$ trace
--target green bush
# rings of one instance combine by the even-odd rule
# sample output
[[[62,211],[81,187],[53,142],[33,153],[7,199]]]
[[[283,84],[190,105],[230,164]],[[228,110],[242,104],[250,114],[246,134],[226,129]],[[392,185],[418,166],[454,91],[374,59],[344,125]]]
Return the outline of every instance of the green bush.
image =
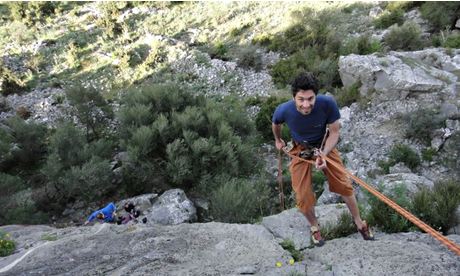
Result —
[[[433,148],[429,147],[422,150],[422,159],[429,162],[433,161],[433,156],[436,155],[437,151]]]
[[[118,35],[122,33],[122,28],[121,24],[116,21],[120,15],[120,11],[125,7],[120,7],[118,6],[120,2],[102,2],[97,6],[101,11],[101,17],[97,18],[96,25],[103,30],[103,37],[106,39],[113,39]]]
[[[65,171],[59,180],[60,188],[65,191],[65,197],[70,200],[80,199],[86,202],[93,202],[104,198],[114,191],[115,187],[112,183],[112,175],[111,166],[108,160],[100,159],[102,158],[96,156],[80,166],[74,166],[70,168],[70,170]]]
[[[61,3],[49,1],[38,1],[36,2],[25,3],[23,2],[11,2],[7,4],[10,10],[11,19],[15,21],[24,21],[27,25],[32,25],[38,22],[42,22],[48,17],[54,15],[55,11]]]
[[[429,109],[419,109],[411,113],[402,117],[403,122],[406,123],[405,132],[405,138],[418,140],[425,145],[429,146],[431,143],[432,135],[432,131],[440,128],[444,127],[444,119],[436,111]]]
[[[460,35],[458,34],[452,34],[454,35],[449,35],[446,39],[442,46],[446,48],[451,48],[456,49],[460,48]]]
[[[288,98],[281,98],[273,96],[269,96],[262,104],[260,110],[257,115],[255,121],[256,128],[265,140],[273,141],[272,122],[273,113],[278,105],[288,100]],[[282,131],[282,138],[287,142],[289,139],[289,131],[287,126],[283,126]]]
[[[294,14],[294,22],[291,26],[287,28],[285,32],[274,37],[270,46],[269,47],[270,50],[282,51],[290,55],[305,48],[311,47],[316,49],[321,58],[326,58],[332,55],[337,54],[341,44],[341,40],[340,35],[336,33],[336,22],[334,22],[334,17],[338,15],[332,10],[328,10],[316,11],[310,8],[307,8]]]
[[[421,163],[419,155],[407,145],[399,144],[395,144],[391,149],[389,153],[389,157],[392,165],[402,162],[403,163],[409,168],[412,170],[416,169],[420,164]]]
[[[385,35],[383,40],[385,45],[389,47],[392,50],[406,50],[411,51],[423,49],[424,44],[421,38],[421,29],[416,23],[409,21],[410,22],[405,22],[402,26],[398,27],[399,26],[391,27],[389,32]]]
[[[92,86],[85,88],[81,86],[75,86],[66,90],[66,96],[73,108],[71,110],[72,114],[76,116],[84,127],[87,141],[92,141],[103,137],[107,137],[109,130],[108,128],[110,121],[113,117],[113,112],[111,107],[103,97],[101,93]]]
[[[450,1],[434,2],[426,1],[421,7],[420,11],[423,18],[429,21],[436,31],[447,29],[453,29],[457,19],[459,18],[458,14],[460,13],[460,3],[455,1],[451,2]]]
[[[0,61],[0,93],[5,96],[12,94],[21,92],[27,90],[27,88],[26,83],[22,80],[20,76],[19,76],[13,72],[8,68]]]
[[[312,72],[318,79],[320,88],[329,89],[336,85],[340,85],[341,81],[338,72],[338,60],[333,56],[325,58],[321,58],[318,54],[318,50],[316,48],[308,47],[297,52],[286,59],[283,59],[277,62],[272,68],[270,72],[274,82],[279,88],[283,88],[292,82],[293,78],[301,72],[306,71]]]
[[[295,245],[293,241],[291,240],[289,240],[285,239],[287,240],[283,240],[280,244],[284,250],[287,250],[291,255],[295,262],[297,262],[302,261],[303,257],[302,252],[296,249],[295,250]]]
[[[54,133],[50,138],[49,149],[48,148],[49,155],[42,171],[48,181],[46,185],[48,193],[46,197],[41,197],[39,205],[44,206],[51,204],[49,201],[53,201],[51,209],[55,208],[57,209],[61,208],[70,201],[80,198],[88,202],[111,192],[111,170],[108,161],[112,154],[112,144],[105,140],[100,139],[89,143],[86,140],[82,131],[71,123],[64,122],[58,125]]]
[[[169,83],[161,85],[154,85],[134,88],[125,95],[119,117],[121,125],[119,129],[122,139],[122,147],[127,150],[134,164],[144,163],[161,164],[160,170],[155,170],[159,177],[166,176],[170,184],[187,189],[193,188],[198,183],[208,176],[214,176],[226,173],[232,176],[240,176],[247,175],[252,171],[255,157],[250,154],[254,141],[254,126],[248,118],[241,105],[237,102],[228,102],[224,99],[220,104],[200,96],[195,96],[183,88],[173,84]],[[143,179],[142,173],[138,170],[137,177]],[[151,171],[144,174],[151,175]]]
[[[0,257],[4,257],[10,255],[15,251],[16,247],[16,243],[11,239],[10,234],[4,232],[0,232]]]
[[[327,179],[324,173],[320,171],[315,171],[312,173],[312,177],[313,189],[314,189],[316,198],[319,198],[323,192],[324,190],[324,183]]]
[[[404,12],[403,10],[398,8],[391,11],[386,11],[383,13],[377,18],[373,22],[375,27],[379,29],[385,29],[395,24],[400,25],[402,25],[404,21]]]
[[[333,223],[327,223],[321,227],[321,232],[323,236],[326,240],[330,240],[338,238],[346,237],[357,232],[352,216],[347,212],[345,212],[340,215],[339,220],[337,224]]]
[[[241,67],[246,69],[250,69],[251,68],[257,72],[261,70],[263,65],[262,60],[262,54],[258,52],[256,47],[252,46],[248,46],[246,47],[239,47],[234,56],[237,60],[237,64]]]
[[[1,173],[0,171],[0,189],[2,192],[2,196],[8,196],[13,194],[25,188],[26,186],[24,182],[19,176],[6,174],[7,173]]]
[[[367,216],[367,220],[370,225],[374,225],[378,227],[385,232],[389,233],[402,232],[406,232],[412,229],[411,223],[400,215],[395,211],[383,202],[374,196],[367,192],[366,192],[368,199],[369,204],[371,207]],[[379,186],[379,191],[384,193],[388,197],[402,207],[406,209],[410,209],[410,201],[406,194],[406,187],[403,185],[398,185],[388,191],[383,191],[383,187]]]
[[[213,191],[211,197],[211,214],[215,220],[230,223],[245,223],[254,222],[259,217],[264,215],[269,197],[268,187],[261,182],[259,183],[246,179],[230,178],[223,177],[216,181],[219,181],[218,188]]]
[[[335,93],[335,98],[339,107],[349,106],[350,105],[355,102],[359,101],[361,97],[360,96],[359,88],[361,87],[361,83],[360,82],[356,82],[356,83],[349,87],[348,88],[336,89]]]
[[[18,117],[11,117],[5,122],[9,129],[7,130],[0,131],[0,136],[4,136],[6,140],[11,142],[12,147],[5,144],[0,145],[0,154],[2,154],[4,158],[0,163],[0,169],[6,171],[14,169],[32,169],[39,164],[45,153],[46,148],[45,143],[47,133],[47,129],[45,125],[33,122],[27,122]]]
[[[417,192],[414,196],[412,204],[413,205],[412,209],[415,215],[438,231],[442,231],[444,235],[447,234],[448,230],[458,224],[456,216],[456,211],[460,203],[460,186],[456,180],[449,180],[447,181],[436,183],[433,189],[425,188]]]
[[[225,61],[229,60],[228,54],[229,50],[229,46],[223,42],[222,41],[218,41],[210,48],[208,52],[212,60],[213,59],[220,59]]]
[[[25,203],[21,204],[17,204],[11,205],[0,215],[0,223],[5,224],[28,224],[26,225],[35,224],[42,224],[47,223],[49,218],[47,214],[37,209],[36,203]]]
[[[365,34],[358,37],[349,39],[346,43],[342,44],[340,51],[340,55],[346,55],[353,54],[366,55],[382,51],[382,47],[381,43],[377,40],[371,38],[370,34]]]

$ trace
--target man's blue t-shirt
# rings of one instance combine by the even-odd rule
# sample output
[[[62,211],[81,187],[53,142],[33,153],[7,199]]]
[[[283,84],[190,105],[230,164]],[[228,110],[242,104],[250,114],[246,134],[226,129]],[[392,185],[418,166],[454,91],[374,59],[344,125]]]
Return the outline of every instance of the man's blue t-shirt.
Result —
[[[331,97],[323,95],[318,95],[316,98],[315,104],[311,113],[307,115],[304,115],[297,111],[294,99],[279,105],[276,109],[273,115],[272,122],[278,124],[286,123],[288,125],[293,140],[297,142],[307,142],[311,144],[313,143],[320,142],[325,134],[327,124],[331,124],[340,118],[340,113],[337,105],[334,99]]]

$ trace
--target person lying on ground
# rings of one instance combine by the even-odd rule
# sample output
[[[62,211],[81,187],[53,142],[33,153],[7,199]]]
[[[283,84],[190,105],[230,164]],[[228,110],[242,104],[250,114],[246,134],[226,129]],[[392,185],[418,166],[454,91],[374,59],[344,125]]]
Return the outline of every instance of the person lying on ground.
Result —
[[[103,208],[92,213],[88,218],[84,224],[86,225],[96,219],[100,222],[115,222],[116,218],[116,206],[112,202]]]

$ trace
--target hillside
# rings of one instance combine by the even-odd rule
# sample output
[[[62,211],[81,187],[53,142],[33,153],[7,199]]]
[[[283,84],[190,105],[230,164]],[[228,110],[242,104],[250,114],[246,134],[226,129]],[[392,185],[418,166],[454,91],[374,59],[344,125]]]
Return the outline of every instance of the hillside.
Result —
[[[251,261],[237,272],[231,262],[213,272],[214,261],[205,269],[188,270],[192,274],[276,274],[270,263],[285,253],[279,246],[281,240],[295,240],[291,234],[282,236],[257,224],[274,216],[282,216],[279,200],[277,152],[274,148],[270,117],[278,104],[291,98],[289,83],[299,72],[310,71],[319,79],[321,94],[334,97],[340,108],[341,137],[338,146],[348,170],[374,186],[437,230],[457,241],[460,230],[460,17],[460,4],[456,2],[263,2],[229,2],[0,2],[0,208],[0,240],[10,231],[18,244],[10,259],[17,258],[28,248],[24,242],[31,234],[22,234],[22,223],[63,237],[70,233],[88,235],[97,229],[77,227],[91,212],[107,204],[149,194],[165,195],[178,188],[196,212],[196,218],[184,220],[193,223],[165,229],[175,232],[173,239],[188,239],[190,231],[228,235],[232,232],[219,233],[219,228],[258,229],[266,239],[268,262]],[[381,235],[382,239],[373,245],[373,257],[382,259],[385,267],[392,254],[382,249],[388,243],[392,249],[406,240],[431,240],[418,229],[361,188],[354,185],[362,215]],[[328,239],[332,241],[324,250],[295,246],[308,261],[294,265],[295,271],[286,270],[282,273],[299,273],[311,260],[320,275],[350,275],[345,264],[354,256],[344,255],[335,266],[316,256],[337,246],[363,253],[353,235],[356,231],[350,215],[331,221]],[[330,192],[324,173],[314,170],[313,183],[320,208],[328,208],[342,202],[338,196]],[[426,246],[421,242],[410,249],[424,248],[444,262],[440,274],[455,275],[458,271],[453,254],[431,242]],[[404,259],[393,269],[378,271],[366,263],[369,274],[394,274],[411,258],[419,259],[428,271],[437,265],[425,264],[424,250],[418,255],[403,250]],[[136,272],[124,257],[135,254],[160,254],[142,251],[122,252],[122,257],[113,261],[115,274],[128,267],[131,273],[146,273],[155,267],[140,261],[145,268]],[[295,206],[295,195],[290,186],[289,159],[283,157],[285,209],[292,211]],[[123,237],[145,243],[158,224],[136,226]],[[171,252],[188,247],[187,243],[165,248],[166,262],[181,263],[180,258]],[[40,270],[32,273],[102,273],[107,270]],[[98,230],[105,231],[115,241],[122,228],[103,226]],[[57,244],[75,244],[74,240],[60,239],[43,246],[56,249]],[[222,245],[212,243],[206,254],[213,255]],[[15,272],[25,274],[33,269],[24,265]],[[354,274],[363,264],[356,260],[351,267]],[[252,248],[254,237],[234,237],[249,240],[247,247]],[[163,215],[159,210],[150,212],[152,218]],[[167,269],[186,269],[189,263]],[[284,127],[283,138],[290,140],[288,130]],[[412,267],[405,270],[408,275],[416,274]],[[34,245],[42,244],[39,238],[33,237]],[[243,249],[232,254],[249,254]],[[47,256],[34,253],[37,260]],[[56,262],[67,263],[55,255]],[[161,234],[157,239],[170,241]],[[9,259],[0,259],[6,267]],[[82,256],[78,251],[71,256]]]

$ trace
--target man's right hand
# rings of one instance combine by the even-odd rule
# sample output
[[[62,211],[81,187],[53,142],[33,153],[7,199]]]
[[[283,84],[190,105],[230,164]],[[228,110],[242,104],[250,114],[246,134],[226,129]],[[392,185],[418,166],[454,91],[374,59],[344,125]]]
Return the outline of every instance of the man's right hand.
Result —
[[[282,150],[283,147],[287,145],[286,144],[283,139],[278,139],[280,140],[275,140],[275,146],[278,150]]]

